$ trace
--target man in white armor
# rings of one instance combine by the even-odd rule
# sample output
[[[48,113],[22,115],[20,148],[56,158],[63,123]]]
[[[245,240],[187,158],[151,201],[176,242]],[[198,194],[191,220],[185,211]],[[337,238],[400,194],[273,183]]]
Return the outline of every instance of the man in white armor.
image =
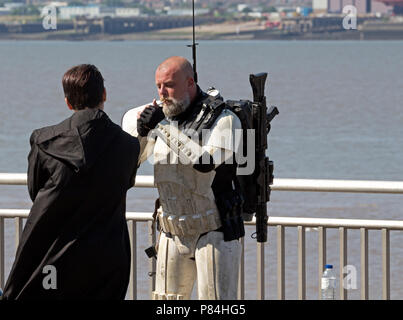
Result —
[[[157,211],[157,220],[161,231],[157,247],[156,287],[152,295],[152,299],[190,299],[194,283],[197,278],[198,299],[237,299],[238,276],[241,250],[239,239],[244,236],[244,227],[240,212],[242,201],[234,186],[236,167],[234,153],[238,150],[239,140],[236,131],[242,129],[240,120],[234,113],[224,107],[224,102],[203,92],[195,82],[191,64],[183,57],[170,57],[159,65],[156,71],[155,79],[162,106],[155,100],[142,111],[136,112],[136,117],[124,120],[122,124],[124,130],[139,138],[141,146],[139,164],[153,155],[155,183],[158,189],[160,206]],[[221,110],[214,118],[208,110]],[[208,125],[208,118],[215,120]],[[202,130],[204,135],[198,137]]]

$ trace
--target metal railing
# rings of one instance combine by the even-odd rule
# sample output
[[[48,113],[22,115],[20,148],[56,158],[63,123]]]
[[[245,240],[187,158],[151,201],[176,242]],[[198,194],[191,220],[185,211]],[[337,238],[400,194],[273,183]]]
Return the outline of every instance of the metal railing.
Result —
[[[318,297],[320,297],[320,281],[326,260],[327,251],[326,247],[327,229],[339,229],[339,258],[340,266],[347,265],[347,230],[356,229],[360,230],[361,289],[361,299],[369,299],[368,246],[368,230],[380,230],[382,238],[382,299],[390,299],[390,231],[398,230],[403,231],[403,221],[387,220],[341,219],[283,217],[275,217],[271,216],[268,220],[268,226],[277,228],[277,299],[285,299],[285,228],[297,228],[298,238],[297,244],[298,250],[298,299],[306,299],[306,252],[305,233],[307,228],[318,228]],[[272,186],[272,190],[279,191],[341,192],[403,194],[403,182],[389,181],[318,180],[298,179],[282,179],[276,178]],[[126,212],[129,230],[132,256],[130,283],[128,292],[130,299],[137,299],[137,222],[147,222],[149,233],[148,238],[149,243],[154,243],[156,235],[152,227],[152,213],[144,212]],[[4,219],[11,218],[15,220],[15,242],[17,247],[23,226],[23,219],[28,217],[29,210],[13,209],[0,209],[0,287],[4,286],[5,271],[4,267],[5,241]],[[265,299],[265,245],[257,242],[257,299]],[[18,174],[0,173],[0,185],[26,185],[26,174]],[[244,238],[241,238],[242,254],[240,268],[238,299],[245,299],[245,275]],[[136,176],[136,187],[154,188],[154,181],[152,176]],[[340,285],[339,299],[347,299],[347,289]],[[149,272],[155,272],[155,259],[149,259]],[[155,277],[150,277],[149,286],[150,294],[155,286]],[[344,275],[342,267],[340,267],[339,283],[342,283]],[[255,218],[253,220],[246,225],[255,225]]]

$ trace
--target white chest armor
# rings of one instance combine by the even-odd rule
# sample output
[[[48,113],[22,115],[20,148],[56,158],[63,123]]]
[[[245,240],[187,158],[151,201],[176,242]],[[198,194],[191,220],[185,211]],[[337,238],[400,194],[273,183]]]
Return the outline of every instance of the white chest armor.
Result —
[[[217,229],[221,226],[220,218],[211,186],[215,175],[215,171],[204,173],[199,172],[193,168],[193,164],[185,165],[180,162],[177,157],[162,140],[157,139],[154,151],[154,178],[158,189],[161,206],[158,213],[158,217],[160,225],[164,232],[180,237],[197,236],[203,233]]]

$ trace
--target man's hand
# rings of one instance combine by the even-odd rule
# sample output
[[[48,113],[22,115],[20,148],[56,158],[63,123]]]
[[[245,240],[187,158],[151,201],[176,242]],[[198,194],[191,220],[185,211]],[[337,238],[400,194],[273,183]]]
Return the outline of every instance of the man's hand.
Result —
[[[149,131],[155,128],[158,123],[165,118],[162,108],[158,106],[155,99],[153,101],[153,105],[150,105],[145,108],[142,112],[137,115],[137,130],[139,135],[144,137],[148,135]]]

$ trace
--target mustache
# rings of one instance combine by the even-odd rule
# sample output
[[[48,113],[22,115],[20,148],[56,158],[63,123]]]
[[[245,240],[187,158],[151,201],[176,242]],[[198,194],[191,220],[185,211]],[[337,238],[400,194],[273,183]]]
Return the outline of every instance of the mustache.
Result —
[[[173,99],[167,98],[162,97],[160,100],[162,103],[166,103],[171,104],[175,101],[171,100]]]

